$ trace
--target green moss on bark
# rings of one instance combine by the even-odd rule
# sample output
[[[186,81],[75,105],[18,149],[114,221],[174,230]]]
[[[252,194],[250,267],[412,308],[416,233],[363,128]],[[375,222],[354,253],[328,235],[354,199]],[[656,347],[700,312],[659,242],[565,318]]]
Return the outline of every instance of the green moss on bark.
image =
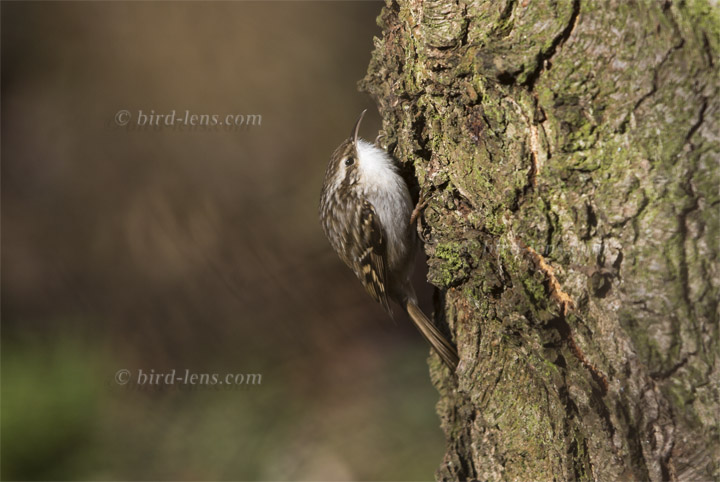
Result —
[[[431,2],[390,1],[379,18],[383,31],[362,86],[377,99],[384,121],[385,140],[397,160],[414,168],[421,193],[428,202],[422,217],[430,280],[444,295],[437,318],[452,328],[462,360],[456,379],[444,377],[441,365],[432,366],[432,376],[443,397],[437,406],[450,443],[438,479],[549,480],[710,478],[720,476],[709,455],[718,448],[720,425],[709,415],[718,409],[718,300],[720,296],[718,194],[720,148],[718,62],[720,16],[706,1],[658,4],[587,2],[459,2],[439,0]]]

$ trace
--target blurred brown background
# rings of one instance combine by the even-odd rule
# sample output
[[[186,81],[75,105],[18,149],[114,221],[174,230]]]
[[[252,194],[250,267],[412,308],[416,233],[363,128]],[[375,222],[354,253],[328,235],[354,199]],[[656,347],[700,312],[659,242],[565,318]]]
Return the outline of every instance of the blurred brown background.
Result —
[[[193,480],[431,480],[445,444],[434,410],[436,394],[427,376],[427,347],[403,316],[393,323],[331,251],[316,220],[319,193],[328,156],[349,133],[361,109],[370,108],[361,132],[373,140],[380,124],[372,101],[355,86],[366,72],[382,2],[2,2],[2,479]],[[213,373],[262,373],[262,385],[232,390],[167,388],[160,390],[117,385],[113,378],[119,369]],[[242,129],[134,126],[138,112],[262,115],[262,125]],[[115,114],[128,109],[132,117],[129,126],[117,126]]]

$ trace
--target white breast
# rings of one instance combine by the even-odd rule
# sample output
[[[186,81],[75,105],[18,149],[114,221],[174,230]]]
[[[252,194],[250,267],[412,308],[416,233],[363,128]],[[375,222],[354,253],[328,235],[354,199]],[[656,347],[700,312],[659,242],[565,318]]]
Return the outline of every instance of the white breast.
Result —
[[[407,249],[406,242],[407,232],[412,209],[412,203],[406,183],[399,174],[390,156],[383,150],[359,138],[357,144],[359,174],[366,192],[367,200],[373,205],[383,227],[387,238],[388,260],[391,268],[404,260]]]

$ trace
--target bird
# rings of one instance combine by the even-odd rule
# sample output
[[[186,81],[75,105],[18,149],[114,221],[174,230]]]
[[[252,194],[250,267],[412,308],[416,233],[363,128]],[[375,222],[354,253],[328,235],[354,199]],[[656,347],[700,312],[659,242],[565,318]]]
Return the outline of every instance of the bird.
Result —
[[[446,365],[453,371],[457,368],[459,358],[455,347],[419,308],[416,294],[410,279],[419,240],[410,220],[413,209],[413,203],[406,183],[390,155],[384,150],[358,136],[361,123],[367,109],[359,117],[350,136],[334,151],[327,166],[320,198],[319,215],[324,233],[341,260],[355,273],[369,295],[392,316],[390,301],[397,303],[405,310],[417,328]]]

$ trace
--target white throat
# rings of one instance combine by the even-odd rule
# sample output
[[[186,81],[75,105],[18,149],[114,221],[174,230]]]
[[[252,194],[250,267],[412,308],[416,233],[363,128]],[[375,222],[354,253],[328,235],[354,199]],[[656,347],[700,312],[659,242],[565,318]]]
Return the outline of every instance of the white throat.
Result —
[[[362,139],[358,139],[357,144],[357,149],[360,172],[363,179],[369,185],[374,185],[379,182],[380,184],[388,182],[388,176],[392,177],[393,174],[397,175],[397,169],[389,155],[385,151]]]

